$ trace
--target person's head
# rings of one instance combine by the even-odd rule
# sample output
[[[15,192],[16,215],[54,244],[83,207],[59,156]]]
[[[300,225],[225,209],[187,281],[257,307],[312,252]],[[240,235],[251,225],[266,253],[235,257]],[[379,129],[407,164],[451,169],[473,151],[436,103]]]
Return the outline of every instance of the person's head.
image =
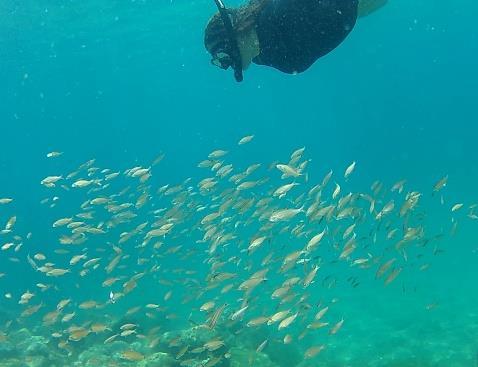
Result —
[[[234,45],[231,44],[231,39],[225,26],[221,14],[218,12],[210,19],[206,27],[205,32],[204,43],[207,50],[212,56],[212,63],[217,66],[226,69],[234,65],[234,53],[233,49]],[[254,29],[257,16],[260,10],[268,0],[252,0],[248,5],[239,8],[227,10],[231,23],[234,32],[235,42],[249,33]]]

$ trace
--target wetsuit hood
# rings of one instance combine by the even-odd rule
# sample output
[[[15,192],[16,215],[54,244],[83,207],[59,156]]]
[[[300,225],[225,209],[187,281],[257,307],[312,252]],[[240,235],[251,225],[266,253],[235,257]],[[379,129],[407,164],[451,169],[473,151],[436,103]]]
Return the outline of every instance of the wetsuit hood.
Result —
[[[206,29],[205,36],[205,45],[208,50],[213,56],[211,62],[215,65],[225,69],[232,67],[234,71],[234,75],[237,82],[241,82],[243,79],[243,72],[242,61],[236,32],[235,32],[233,24],[234,20],[234,14],[226,8],[222,0],[214,0],[219,12],[219,16],[222,24],[220,32],[217,28],[217,24],[213,24],[217,22],[216,16],[211,19]],[[220,37],[220,42],[215,42],[212,47],[210,46],[212,37]],[[213,28],[216,28],[214,33]]]

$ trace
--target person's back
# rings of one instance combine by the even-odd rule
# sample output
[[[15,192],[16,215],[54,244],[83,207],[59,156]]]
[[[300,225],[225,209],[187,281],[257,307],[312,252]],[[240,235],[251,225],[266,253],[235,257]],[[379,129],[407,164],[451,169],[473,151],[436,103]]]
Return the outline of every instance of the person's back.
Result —
[[[270,66],[286,73],[299,73],[305,71],[319,58],[325,55],[337,47],[344,40],[354,27],[357,17],[357,0],[282,0],[278,1],[270,1],[258,16],[256,23],[256,30],[260,45],[260,54],[253,59],[254,63]]]
[[[286,73],[301,73],[308,69],[316,60],[330,52],[342,43],[354,27],[358,16],[367,15],[385,4],[388,0],[253,0],[245,6],[238,9],[226,10],[221,0],[215,0],[220,12],[209,21],[205,31],[205,47],[213,55],[212,63],[224,69],[233,66],[237,81],[242,80],[242,71],[246,69],[251,62],[275,68]]]

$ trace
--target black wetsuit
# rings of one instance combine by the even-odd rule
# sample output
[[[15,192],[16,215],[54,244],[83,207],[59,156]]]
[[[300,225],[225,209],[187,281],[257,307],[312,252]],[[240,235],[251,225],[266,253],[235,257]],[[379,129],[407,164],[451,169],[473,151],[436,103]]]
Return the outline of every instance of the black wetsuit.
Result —
[[[319,58],[330,52],[340,44],[352,30],[356,22],[358,9],[358,0],[270,0],[269,4],[263,9],[257,19],[256,30],[260,47],[260,54],[253,59],[254,63],[273,67],[286,73],[297,73],[305,71]]]

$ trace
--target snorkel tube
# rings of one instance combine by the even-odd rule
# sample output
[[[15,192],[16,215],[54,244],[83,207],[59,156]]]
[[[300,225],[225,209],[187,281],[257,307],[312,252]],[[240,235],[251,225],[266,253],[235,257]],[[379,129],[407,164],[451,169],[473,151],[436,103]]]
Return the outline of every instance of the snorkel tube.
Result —
[[[234,30],[232,24],[230,17],[226,8],[222,0],[214,0],[217,7],[225,28],[229,40],[231,55],[232,63],[232,67],[234,70],[234,77],[237,82],[243,82],[242,63],[240,52],[236,35]]]

